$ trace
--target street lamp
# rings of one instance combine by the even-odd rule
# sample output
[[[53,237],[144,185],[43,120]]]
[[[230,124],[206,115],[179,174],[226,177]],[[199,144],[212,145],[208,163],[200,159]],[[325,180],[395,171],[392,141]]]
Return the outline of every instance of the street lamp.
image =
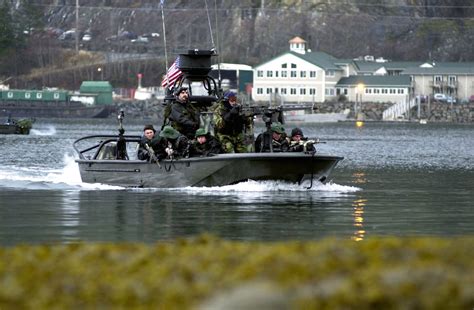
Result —
[[[99,73],[101,77],[102,82],[103,80],[103,71],[101,67],[98,67],[97,70]]]
[[[358,94],[358,98],[356,97],[356,107],[357,107],[356,112],[356,119],[358,115],[359,114],[357,113],[362,111],[362,95],[365,88],[365,86],[363,83],[359,83],[357,86],[356,90],[356,94]],[[358,100],[359,98],[359,103],[357,103],[357,98]],[[358,105],[358,108],[357,106]]]

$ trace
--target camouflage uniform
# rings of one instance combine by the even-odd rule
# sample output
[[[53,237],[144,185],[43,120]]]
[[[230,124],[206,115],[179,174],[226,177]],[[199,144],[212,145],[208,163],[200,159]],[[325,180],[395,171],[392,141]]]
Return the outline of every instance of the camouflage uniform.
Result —
[[[282,125],[277,123],[272,124],[270,132],[262,133],[257,136],[255,143],[255,148],[256,152],[270,152],[271,150],[274,152],[287,152],[289,149],[289,143],[286,134]],[[264,135],[268,135],[269,139],[271,139],[271,149],[269,145],[265,145]],[[273,138],[273,132],[280,134],[280,138],[277,140]]]
[[[188,139],[183,135],[170,126],[165,126],[158,136],[162,137],[156,147],[156,156],[160,159],[168,158],[169,159],[174,159],[183,157],[187,157],[189,152],[189,146]],[[172,150],[172,154],[167,153],[167,149]]]
[[[190,157],[197,156],[210,156],[222,153],[222,149],[221,145],[217,139],[209,134],[208,134],[206,130],[201,128],[196,131],[196,140],[193,141],[190,147]],[[206,142],[201,144],[197,139],[200,136],[206,136]]]
[[[244,153],[248,151],[245,141],[244,129],[249,125],[249,118],[240,114],[239,106],[232,106],[229,102],[224,100],[219,102],[214,109],[214,123],[216,135],[222,145],[223,148],[226,153]]]

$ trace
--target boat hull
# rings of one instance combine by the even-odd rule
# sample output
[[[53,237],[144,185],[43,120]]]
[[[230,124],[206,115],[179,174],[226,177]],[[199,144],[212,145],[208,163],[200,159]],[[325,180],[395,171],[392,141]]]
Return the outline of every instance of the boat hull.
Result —
[[[300,182],[307,178],[324,182],[338,162],[343,159],[342,157],[296,153],[247,153],[245,154],[223,154],[210,157],[191,158],[172,161],[168,160],[161,161],[160,165],[137,160],[96,160],[80,159],[76,160],[79,166],[82,181],[88,183],[98,183],[128,187],[161,188],[170,188],[192,186],[220,186],[233,184],[248,180],[277,180],[293,182]]]

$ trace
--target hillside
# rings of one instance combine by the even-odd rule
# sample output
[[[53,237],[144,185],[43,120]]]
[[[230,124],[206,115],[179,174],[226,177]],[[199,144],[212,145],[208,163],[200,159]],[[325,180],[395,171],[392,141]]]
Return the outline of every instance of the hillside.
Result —
[[[164,1],[163,13],[166,30],[166,50],[171,63],[175,52],[193,48],[208,49],[214,47],[219,51],[221,61],[255,65],[287,50],[289,39],[297,35],[305,39],[312,50],[324,51],[340,58],[353,58],[364,55],[400,60],[474,61],[474,6],[471,1],[411,0],[356,1],[318,0],[314,1],[292,0],[240,1],[220,0],[193,0]],[[80,0],[77,20],[75,0],[56,0],[52,1],[33,1],[32,7],[41,11],[41,22],[45,31],[32,32],[25,40],[21,53],[0,53],[0,80],[13,75],[15,84],[25,86],[61,83],[73,88],[83,78],[97,78],[97,68],[101,66],[100,76],[132,88],[136,82],[136,72],[145,73],[144,83],[156,85],[164,71],[164,50],[162,11],[158,1],[146,0],[139,1],[111,0],[93,1]],[[63,56],[66,49],[75,50],[76,42],[74,38],[76,25],[79,33],[77,48],[94,54],[103,61],[93,63],[86,61],[85,66],[78,68],[77,63],[72,64]],[[45,72],[49,72],[49,68],[55,68],[54,74],[46,74],[47,78],[40,80],[26,76],[32,67],[38,67]],[[57,67],[75,67],[73,80],[69,69],[67,78],[58,77]],[[117,54],[128,54],[124,59],[111,59]],[[143,54],[148,55],[134,62],[129,59]],[[15,13],[15,4],[9,10]],[[89,38],[83,40],[85,33]],[[16,11],[21,11],[21,4]]]

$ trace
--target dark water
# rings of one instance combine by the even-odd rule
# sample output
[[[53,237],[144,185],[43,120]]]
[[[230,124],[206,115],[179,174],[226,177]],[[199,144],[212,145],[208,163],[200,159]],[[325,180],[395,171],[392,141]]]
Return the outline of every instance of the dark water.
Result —
[[[38,120],[30,136],[0,136],[0,246],[27,243],[86,241],[130,241],[151,242],[209,232],[224,238],[238,240],[257,240],[318,239],[328,235],[359,240],[372,235],[419,236],[474,235],[474,125],[437,124],[369,123],[358,129],[351,123],[319,124],[302,125],[305,135],[317,137],[327,143],[318,145],[318,152],[346,157],[333,172],[331,181],[326,184],[317,184],[308,191],[304,185],[273,182],[246,182],[231,186],[211,188],[149,189],[125,189],[96,184],[85,184],[81,182],[71,143],[85,134],[116,133],[116,124],[113,120]],[[127,134],[140,134],[144,121],[126,121]]]

